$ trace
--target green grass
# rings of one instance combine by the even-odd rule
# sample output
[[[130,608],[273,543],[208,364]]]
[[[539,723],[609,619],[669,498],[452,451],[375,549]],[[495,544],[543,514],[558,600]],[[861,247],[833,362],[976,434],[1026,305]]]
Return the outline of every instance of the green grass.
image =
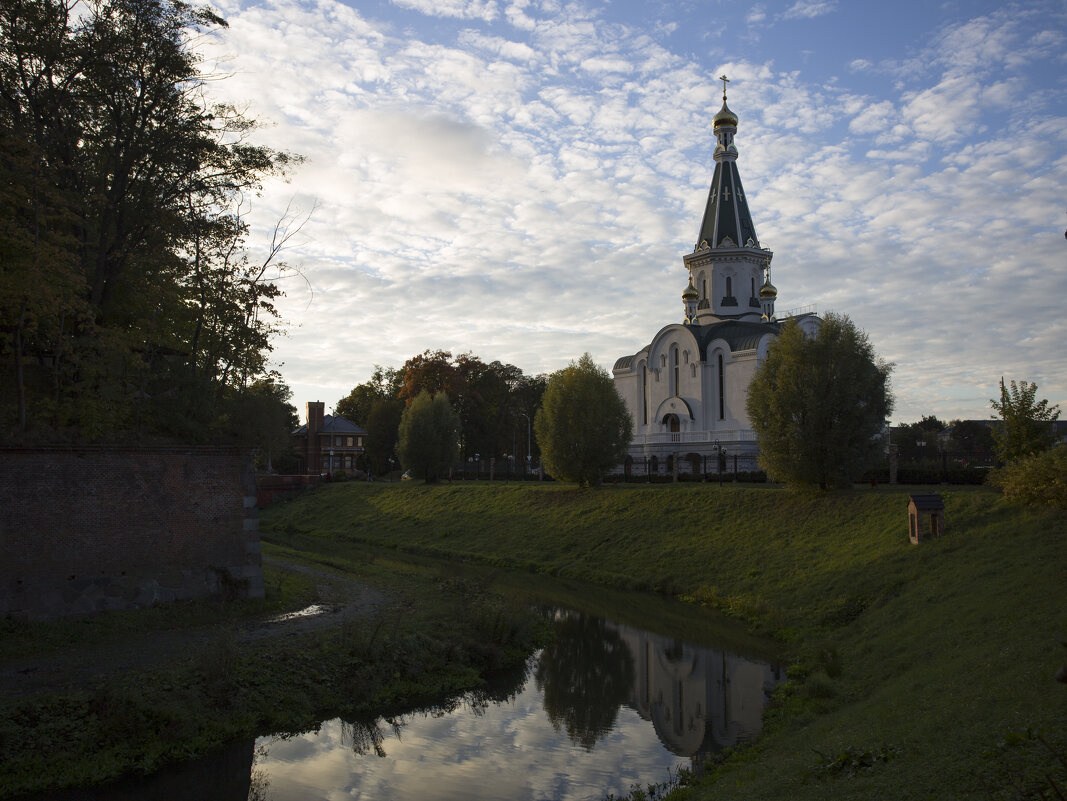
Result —
[[[706,781],[678,793],[690,799],[1055,798],[1054,787],[1067,794],[1067,688],[1052,679],[1067,654],[1060,642],[1067,638],[1067,516],[1059,512],[1008,506],[990,490],[944,488],[946,537],[917,546],[908,543],[906,521],[907,489],[885,487],[819,495],[799,495],[763,487],[697,485],[614,487],[582,492],[556,485],[373,485],[350,483],[328,486],[264,513],[260,525],[266,539],[299,551],[341,555],[350,548],[365,547],[454,558],[502,568],[516,568],[626,589],[653,589],[716,607],[787,644],[793,656],[792,681],[780,691],[766,719],[766,734],[757,745],[741,750],[713,770]]]

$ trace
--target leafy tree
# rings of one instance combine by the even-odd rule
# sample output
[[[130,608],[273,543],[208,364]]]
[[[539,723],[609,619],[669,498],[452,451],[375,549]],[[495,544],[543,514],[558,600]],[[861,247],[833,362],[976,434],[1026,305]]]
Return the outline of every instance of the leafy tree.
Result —
[[[242,448],[254,450],[257,469],[271,469],[295,462],[291,434],[299,425],[297,410],[292,404],[292,391],[275,373],[266,378],[258,379],[242,391],[232,393],[223,406],[224,412],[215,425],[220,440],[233,442]]]
[[[951,431],[948,447],[951,452],[973,464],[987,463],[994,450],[992,427],[985,422],[972,420],[955,420],[950,423]]]
[[[542,407],[536,414],[534,426],[543,461],[548,471],[557,478],[583,486],[598,483],[606,471],[623,460],[632,435],[632,420],[624,402],[618,394],[610,376],[586,353],[576,362],[550,376],[542,400]]]
[[[257,190],[266,176],[283,172],[293,157],[248,142],[256,124],[232,108],[207,104],[199,60],[190,43],[225,22],[210,9],[172,0],[86,0],[78,14],[69,0],[3,0],[0,4],[0,200],[0,425],[9,431],[70,432],[73,437],[90,439],[118,433],[208,437],[226,399],[266,375],[278,287],[267,278],[293,227],[283,221],[262,259],[250,258],[241,198]]]
[[[389,459],[397,456],[398,429],[405,409],[403,401],[393,397],[386,397],[373,402],[364,425],[368,432],[365,439],[365,455],[369,469],[374,473],[381,474],[389,469]]]
[[[846,315],[828,314],[814,336],[808,337],[793,319],[784,325],[749,386],[746,409],[760,445],[759,463],[772,479],[796,486],[814,483],[822,489],[846,486],[874,461],[883,445],[880,436],[893,403],[888,384],[892,365],[877,360],[866,334],[858,330]]]
[[[441,474],[458,456],[459,433],[460,425],[459,417],[449,403],[447,395],[442,392],[432,396],[425,390],[414,398],[401,417],[398,434],[398,449],[402,465],[413,472],[416,477],[423,478],[428,483],[436,482]]]
[[[899,426],[894,433],[893,442],[897,447],[900,457],[905,460],[915,461],[932,458],[937,455],[938,434],[946,428],[945,424],[934,415],[925,415],[918,422]]]
[[[394,368],[384,368],[376,364],[371,379],[353,388],[349,394],[338,402],[334,412],[350,421],[366,427],[370,412],[374,404],[379,401],[397,397],[403,381],[403,374]]]
[[[993,428],[993,435],[997,456],[1001,461],[1010,462],[1037,454],[1049,448],[1055,441],[1055,430],[1053,424],[1059,417],[1059,404],[1050,406],[1048,399],[1036,400],[1037,383],[1011,381],[1007,387],[1001,377],[1000,382],[1000,400],[991,399],[991,406],[999,415],[1000,423]]]
[[[432,351],[428,349],[422,353],[411,358],[403,365],[403,383],[398,395],[409,407],[416,397],[424,391],[434,394],[445,393],[452,404],[463,394],[466,388],[464,378],[453,362],[451,352],[442,350]]]

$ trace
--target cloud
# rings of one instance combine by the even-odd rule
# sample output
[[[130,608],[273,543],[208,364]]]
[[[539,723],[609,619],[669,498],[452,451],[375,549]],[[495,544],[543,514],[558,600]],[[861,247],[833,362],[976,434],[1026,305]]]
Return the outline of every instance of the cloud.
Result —
[[[493,22],[466,16],[463,28],[415,31],[329,0],[223,0],[219,7],[231,24],[205,53],[225,60],[233,76],[208,87],[216,98],[243,104],[273,124],[257,132],[256,140],[308,156],[287,184],[271,184],[254,203],[253,224],[264,232],[294,196],[305,207],[319,201],[301,250],[287,255],[309,280],[287,279],[282,309],[292,324],[274,352],[298,397],[338,398],[369,375],[373,364],[397,365],[430,346],[511,362],[532,373],[557,369],[587,350],[604,366],[646,344],[660,326],[679,317],[686,278],[680,256],[693,245],[714,163],[710,117],[719,109],[721,88],[711,76],[728,73],[731,108],[739,115],[738,162],[760,239],[772,247],[782,309],[811,303],[851,314],[883,354],[896,362],[901,415],[984,416],[985,397],[1000,375],[1037,381],[1056,400],[1067,399],[1055,338],[1065,333],[1051,299],[1064,296],[1062,186],[1067,185],[1067,121],[1062,92],[1044,78],[1060,60],[1058,31],[1025,8],[959,20],[919,42],[918,56],[853,64],[857,83],[812,80],[811,74],[778,68],[773,57],[695,56],[598,8],[526,2],[500,4]],[[877,92],[871,80],[900,76],[900,87]]]
[[[466,19],[480,19],[490,23],[500,15],[497,3],[493,0],[390,0],[399,7],[417,11],[428,16],[433,16]]]
[[[784,19],[813,19],[830,13],[836,10],[837,4],[836,0],[798,0],[782,14]]]

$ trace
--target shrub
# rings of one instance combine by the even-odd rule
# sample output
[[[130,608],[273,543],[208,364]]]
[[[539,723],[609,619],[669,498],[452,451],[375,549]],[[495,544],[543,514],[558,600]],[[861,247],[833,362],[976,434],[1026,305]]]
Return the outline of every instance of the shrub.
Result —
[[[1002,468],[991,472],[988,482],[1000,489],[1008,500],[1032,506],[1043,506],[1050,505],[1060,509],[1067,509],[1067,446],[1061,445],[1029,457],[1021,459]]]

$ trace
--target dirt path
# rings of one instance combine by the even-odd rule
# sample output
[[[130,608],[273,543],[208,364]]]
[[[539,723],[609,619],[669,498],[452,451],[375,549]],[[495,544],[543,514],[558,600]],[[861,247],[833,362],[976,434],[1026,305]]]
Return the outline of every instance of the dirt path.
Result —
[[[388,606],[391,601],[385,594],[341,574],[264,555],[263,562],[277,568],[314,576],[319,602],[305,609],[270,617],[186,628],[157,630],[125,638],[121,641],[76,648],[42,657],[0,663],[0,692],[10,697],[86,684],[99,677],[125,671],[150,669],[172,662],[186,660],[206,646],[221,642],[232,642],[238,646],[254,644],[270,638],[296,635],[334,627],[359,618],[374,615]]]

